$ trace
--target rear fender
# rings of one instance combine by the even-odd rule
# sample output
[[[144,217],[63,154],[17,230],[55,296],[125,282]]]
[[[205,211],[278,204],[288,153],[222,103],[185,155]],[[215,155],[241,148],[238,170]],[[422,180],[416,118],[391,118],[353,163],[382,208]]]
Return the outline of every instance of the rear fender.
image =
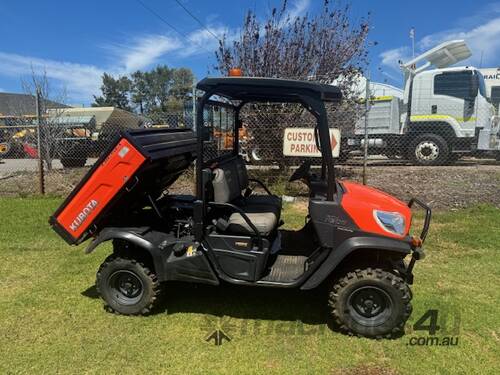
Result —
[[[379,251],[385,251],[393,253],[400,253],[403,257],[411,253],[411,248],[410,244],[403,241],[387,238],[368,236],[361,236],[357,237],[351,237],[342,242],[337,248],[333,249],[327,259],[323,262],[319,268],[301,287],[302,290],[313,289],[322,283],[337,267],[345,258],[355,251],[361,249],[375,249]]]
[[[88,246],[84,252],[88,254],[92,252],[101,244],[110,240],[122,240],[128,242],[149,253],[153,261],[155,272],[161,282],[165,280],[165,270],[162,253],[158,247],[158,246],[146,238],[135,232],[134,230],[139,228],[115,228],[111,227],[103,229],[95,239]],[[144,232],[144,228],[142,227],[140,232]]]

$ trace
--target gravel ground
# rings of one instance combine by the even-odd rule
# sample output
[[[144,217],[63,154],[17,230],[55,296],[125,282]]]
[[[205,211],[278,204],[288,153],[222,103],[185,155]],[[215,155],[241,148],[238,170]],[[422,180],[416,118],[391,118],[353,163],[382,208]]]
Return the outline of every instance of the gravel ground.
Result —
[[[405,201],[413,197],[417,197],[428,203],[434,208],[445,209],[454,209],[467,207],[481,203],[488,203],[500,207],[500,163],[464,163],[454,166],[426,167],[370,165],[368,169],[368,184],[392,194]],[[13,175],[0,176],[0,196],[18,196],[38,194],[38,176],[36,172],[19,172]],[[64,196],[68,194],[78,182],[88,168],[68,170],[57,170],[47,173],[46,182],[46,192],[51,195]],[[194,185],[193,180],[193,175],[191,171],[179,179],[169,190],[173,193],[192,194]],[[342,166],[338,168],[339,178],[361,181],[362,172],[359,166]],[[287,184],[284,188],[287,193],[298,193],[305,197],[305,190],[302,183],[295,183],[291,185]]]
[[[466,165],[464,166],[426,167],[404,166],[397,167],[371,166],[368,171],[367,178],[367,184],[385,191],[405,201],[414,196],[428,203],[431,207],[451,209],[468,207],[482,203],[488,203],[500,207],[500,165]],[[352,169],[350,179],[361,181],[360,169]]]

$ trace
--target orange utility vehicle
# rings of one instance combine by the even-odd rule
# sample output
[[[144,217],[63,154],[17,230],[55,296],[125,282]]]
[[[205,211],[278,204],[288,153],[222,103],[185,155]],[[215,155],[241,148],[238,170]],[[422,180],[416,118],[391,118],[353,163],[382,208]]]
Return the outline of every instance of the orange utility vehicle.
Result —
[[[336,181],[325,102],[340,102],[341,91],[334,86],[316,83],[274,79],[229,77],[225,78],[205,78],[196,87],[204,92],[197,105],[197,131],[178,129],[132,130],[124,133],[100,159],[50,219],[53,228],[70,244],[79,244],[88,239],[87,254],[103,242],[113,241],[113,252],[104,262],[97,273],[97,288],[109,310],[128,315],[149,313],[158,300],[161,288],[168,288],[171,280],[219,285],[223,282],[242,286],[311,289],[325,283],[329,287],[328,303],[330,314],[342,330],[369,337],[386,337],[402,331],[411,311],[412,271],[416,261],[424,256],[422,246],[429,227],[431,212],[426,205],[415,199],[405,203],[381,191],[354,183]],[[320,174],[314,174],[308,160],[290,176],[290,181],[301,180],[309,187],[309,210],[303,228],[295,231],[281,229],[282,201],[261,182],[249,178],[245,164],[239,154],[240,109],[247,103],[298,102],[316,118],[315,139],[322,156]],[[234,113],[231,148],[218,153],[209,144],[210,138],[205,130],[204,113],[208,105],[229,109]],[[167,188],[196,161],[196,191],[194,195],[171,195]],[[426,210],[423,232],[412,236],[412,207],[416,203]]]

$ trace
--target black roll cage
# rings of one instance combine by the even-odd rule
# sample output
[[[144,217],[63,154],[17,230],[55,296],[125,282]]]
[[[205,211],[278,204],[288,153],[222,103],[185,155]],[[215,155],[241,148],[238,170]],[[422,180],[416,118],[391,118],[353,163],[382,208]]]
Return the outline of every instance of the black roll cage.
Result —
[[[243,78],[228,77],[224,78],[206,78],[198,83],[197,88],[205,92],[197,102],[196,116],[197,150],[196,175],[196,193],[197,197],[194,203],[194,231],[196,240],[201,241],[204,236],[205,220],[207,208],[216,204],[207,200],[206,189],[211,177],[211,172],[208,168],[215,162],[223,160],[228,157],[221,157],[208,161],[204,161],[204,109],[207,104],[230,108],[234,111],[233,128],[233,148],[229,159],[239,155],[239,130],[241,126],[240,112],[242,107],[249,103],[299,103],[316,118],[315,137],[322,156],[322,168],[321,179],[327,183],[327,201],[333,201],[337,189],[333,158],[330,143],[330,136],[325,101],[340,102],[342,95],[338,87],[318,83],[278,79],[256,78]],[[255,227],[251,224],[250,226],[256,234],[258,246],[262,251],[262,241]],[[227,99],[228,102],[217,101],[211,100],[212,95]],[[246,214],[240,212],[246,222],[250,222]],[[229,204],[224,206],[237,211],[235,206]],[[237,104],[233,104],[236,100]]]

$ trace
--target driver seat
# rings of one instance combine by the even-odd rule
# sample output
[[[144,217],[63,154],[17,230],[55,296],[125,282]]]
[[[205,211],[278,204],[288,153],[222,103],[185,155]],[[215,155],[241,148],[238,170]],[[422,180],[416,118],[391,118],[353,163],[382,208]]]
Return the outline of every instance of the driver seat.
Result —
[[[253,195],[246,197],[242,196],[242,191],[248,187],[248,177],[246,177],[246,168],[242,174],[241,165],[237,158],[219,165],[212,171],[213,175],[212,185],[213,187],[214,201],[218,203],[230,203],[241,209],[262,236],[268,236],[277,229],[280,217],[281,209],[281,199],[275,196],[257,195]],[[247,235],[255,235],[254,231],[239,212],[233,212],[227,220],[226,230],[232,233]]]

